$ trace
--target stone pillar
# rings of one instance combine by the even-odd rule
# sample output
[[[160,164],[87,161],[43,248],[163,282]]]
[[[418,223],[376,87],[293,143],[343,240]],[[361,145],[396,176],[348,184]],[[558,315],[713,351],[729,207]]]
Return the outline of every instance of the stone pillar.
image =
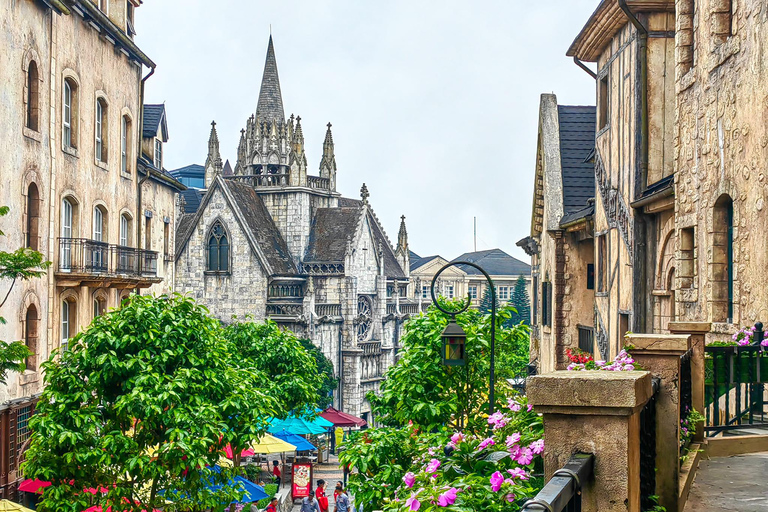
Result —
[[[659,497],[659,504],[670,511],[678,511],[679,481],[680,387],[679,382],[681,365],[680,358],[689,348],[690,336],[669,334],[627,334],[626,339],[629,350],[638,365],[662,380],[656,402],[656,493]]]
[[[543,416],[546,445],[544,456],[545,480],[549,480],[555,471],[564,466],[574,453],[589,453],[595,455],[594,478],[583,485],[582,512],[640,512],[640,411],[652,396],[651,373],[644,371],[614,372],[601,371],[557,371],[529,378],[527,385],[528,400]]]
[[[704,359],[705,339],[706,334],[710,332],[711,328],[711,323],[707,322],[669,322],[668,328],[672,334],[686,334],[690,335],[690,339],[689,346],[692,350],[691,365],[692,381],[692,405],[699,413],[704,414],[705,408],[705,363]],[[704,441],[705,434],[703,422],[696,426],[696,431],[694,442],[700,443]]]

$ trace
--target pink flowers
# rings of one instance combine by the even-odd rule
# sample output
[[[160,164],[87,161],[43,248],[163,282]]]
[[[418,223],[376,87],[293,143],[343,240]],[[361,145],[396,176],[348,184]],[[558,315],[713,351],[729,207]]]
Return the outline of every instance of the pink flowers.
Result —
[[[438,505],[442,507],[446,507],[454,504],[457,498],[458,489],[452,487],[438,497]]]
[[[532,453],[537,455],[542,453],[544,450],[544,442],[543,438],[538,440],[534,441],[529,447],[532,452]]]
[[[403,480],[407,488],[412,488],[415,483],[416,478],[414,474],[415,473],[409,472],[404,475]]]
[[[421,505],[420,501],[416,497],[418,493],[416,493],[411,495],[411,497],[406,500],[406,505],[410,511],[418,511]]]
[[[451,436],[451,442],[455,445],[457,445],[465,440],[465,436],[461,433],[457,432]]]
[[[432,459],[428,464],[425,469],[426,473],[431,474],[435,473],[439,467],[440,467],[441,463],[440,461],[436,459]]]
[[[506,418],[501,412],[497,412],[492,415],[487,420],[489,425],[493,425],[494,430],[502,428],[506,426],[508,418]]]
[[[533,453],[529,448],[525,448],[521,450],[516,459],[517,462],[522,465],[527,465],[531,463],[533,459]]]
[[[507,449],[510,449],[515,445],[520,442],[521,437],[520,433],[517,432],[507,437],[506,442]]]
[[[506,496],[506,501],[507,499],[508,503],[513,503],[515,500],[516,496],[512,493],[508,493]]]
[[[493,492],[497,492],[500,490],[501,486],[504,482],[504,477],[498,470],[491,475],[490,480],[491,488]]]
[[[522,480],[528,480],[529,476],[527,472],[521,468],[517,467],[512,469],[506,470],[508,471],[506,472],[510,474],[512,479],[514,479],[518,478]]]
[[[495,441],[491,438],[489,437],[480,443],[478,447],[481,450],[486,448],[489,446],[495,445]]]
[[[516,412],[520,411],[521,407],[521,405],[513,398],[509,398],[507,402],[508,407],[511,411]]]

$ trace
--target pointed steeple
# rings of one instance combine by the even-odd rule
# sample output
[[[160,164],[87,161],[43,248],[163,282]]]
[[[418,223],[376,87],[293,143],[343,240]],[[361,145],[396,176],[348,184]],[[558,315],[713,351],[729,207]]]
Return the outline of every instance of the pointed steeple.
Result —
[[[410,260],[410,253],[408,243],[408,236],[405,221],[405,217],[404,214],[401,218],[401,222],[398,237],[398,242],[395,254],[397,260],[406,276],[409,276]]]
[[[367,205],[368,203],[369,192],[367,187],[365,183],[363,183],[360,191],[362,202]]]
[[[333,139],[331,129],[332,126],[330,122],[327,125],[327,130],[323,146],[323,155],[320,164],[320,176],[330,180],[330,186],[332,191],[336,191],[336,166]]]
[[[221,174],[223,166],[219,150],[219,143],[215,121],[212,121],[212,126],[208,144],[208,153],[205,165],[205,185],[207,189],[210,186],[216,174]]]
[[[277,121],[281,123],[285,123],[285,118],[277,67],[272,37],[270,34],[266,59],[256,111],[256,118],[265,121]]]

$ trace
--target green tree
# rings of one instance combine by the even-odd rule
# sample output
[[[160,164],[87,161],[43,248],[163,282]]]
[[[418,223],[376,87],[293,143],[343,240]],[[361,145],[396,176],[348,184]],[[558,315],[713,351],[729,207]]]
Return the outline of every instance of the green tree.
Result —
[[[0,303],[0,309],[5,304],[16,282],[20,280],[24,281],[43,276],[46,269],[50,266],[50,262],[46,261],[41,253],[28,248],[20,248],[13,252],[0,251],[0,280],[10,279],[11,283],[3,299]],[[32,354],[24,343],[18,341],[14,342],[7,342],[0,340],[0,384],[5,385],[8,371],[22,372],[26,368],[24,360]],[[0,206],[0,217],[7,215],[9,208],[5,206]],[[0,315],[0,324],[6,323],[5,319]],[[0,237],[5,235],[1,230]]]
[[[238,492],[230,488],[209,489],[209,482],[223,482],[234,470],[223,469],[220,474],[205,469],[217,463],[224,446],[230,442],[236,450],[243,439],[254,438],[266,429],[264,419],[275,413],[273,399],[259,390],[266,377],[254,370],[245,373],[231,366],[231,347],[224,336],[220,323],[191,299],[176,295],[159,297],[133,296],[119,309],[98,317],[71,341],[69,350],[43,364],[46,386],[30,424],[34,434],[27,455],[26,476],[51,481],[37,510],[76,512],[95,504],[134,510],[168,508],[166,500],[172,501],[174,510],[201,510],[238,499]],[[92,495],[82,492],[83,488],[104,486],[105,494]]]
[[[530,301],[527,292],[527,284],[525,279],[521,274],[517,280],[514,288],[511,303],[516,311],[512,316],[510,320],[515,324],[522,322],[526,325],[530,325]]]
[[[317,371],[322,377],[322,383],[318,392],[319,396],[318,403],[318,407],[325,408],[332,404],[333,400],[332,393],[338,386],[338,380],[334,375],[334,369],[332,361],[325,356],[320,348],[313,344],[312,340],[306,339],[300,339],[302,346],[314,357],[317,367]]]
[[[491,317],[471,308],[455,318],[467,334],[466,345],[467,366],[461,367],[445,367],[441,361],[442,344],[441,333],[449,321],[446,315],[432,307],[425,314],[411,319],[405,325],[401,342],[403,349],[398,363],[389,369],[378,396],[369,393],[368,397],[380,422],[391,425],[404,425],[411,421],[428,431],[446,424],[452,427],[465,427],[471,430],[484,431],[488,426],[477,422],[488,406],[488,402]],[[510,317],[512,308],[504,306],[497,312],[496,351],[496,402],[501,404],[511,391],[505,381],[521,373],[528,362],[529,329],[523,325],[506,328],[502,326]],[[458,302],[445,304],[446,309],[457,309]]]
[[[484,314],[490,314],[492,310],[492,295],[490,286],[486,286],[479,306],[479,310]],[[497,299],[497,310],[500,306]]]

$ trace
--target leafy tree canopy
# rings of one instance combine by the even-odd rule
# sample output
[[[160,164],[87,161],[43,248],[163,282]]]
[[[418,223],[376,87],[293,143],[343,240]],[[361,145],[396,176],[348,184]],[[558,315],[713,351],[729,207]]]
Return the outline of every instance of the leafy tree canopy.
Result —
[[[299,339],[302,345],[314,358],[317,365],[317,370],[322,376],[322,383],[318,392],[319,396],[318,407],[323,409],[332,404],[333,400],[332,393],[338,386],[338,380],[334,374],[334,369],[332,361],[323,354],[322,350],[318,347],[309,339]]]
[[[264,419],[275,413],[274,400],[258,389],[267,378],[256,370],[241,372],[231,365],[230,349],[219,323],[191,299],[177,295],[160,297],[132,296],[120,309],[99,317],[71,341],[69,350],[43,364],[46,386],[29,425],[34,433],[27,457],[25,476],[53,482],[46,490],[38,509],[49,511],[79,511],[93,504],[133,510],[167,508],[166,498],[174,502],[170,509],[198,510],[239,499],[237,491],[225,487],[217,491],[209,490],[208,482],[224,481],[232,470],[223,469],[220,475],[204,468],[217,463],[224,445],[256,437],[266,429]],[[106,494],[89,495],[82,489],[103,486]]]
[[[432,306],[425,314],[411,319],[404,325],[404,332],[400,342],[403,348],[397,363],[388,370],[379,397],[369,393],[368,398],[372,405],[378,421],[390,425],[406,425],[409,421],[429,431],[444,425],[481,431],[488,427],[477,422],[487,408],[489,382],[491,317],[472,309],[458,315],[456,319],[467,334],[466,345],[467,365],[463,367],[445,367],[441,361],[442,343],[441,334],[449,320],[447,316]],[[509,390],[505,380],[523,374],[528,361],[529,329],[522,324],[509,328],[502,326],[511,316],[511,307],[503,307],[497,312],[496,349],[496,402],[502,404]],[[447,310],[458,309],[456,302],[444,305]]]

